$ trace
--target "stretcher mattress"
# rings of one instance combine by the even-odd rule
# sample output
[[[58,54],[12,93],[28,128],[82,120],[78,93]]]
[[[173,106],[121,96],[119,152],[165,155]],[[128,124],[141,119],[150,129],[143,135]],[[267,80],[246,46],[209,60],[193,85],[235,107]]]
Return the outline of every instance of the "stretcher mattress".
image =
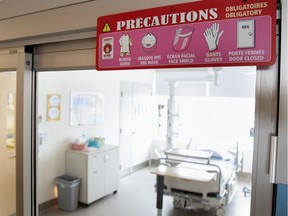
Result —
[[[228,182],[235,172],[234,166],[231,161],[220,160],[216,159],[217,160],[211,160],[209,164],[191,163],[187,162],[183,162],[174,167],[170,167],[175,169],[175,174],[177,169],[181,173],[186,176],[186,179],[182,179],[175,175],[173,176],[165,176],[165,184],[168,192],[172,193],[172,190],[180,190],[193,193],[198,194],[204,197],[208,196],[208,194],[214,193],[221,194],[225,189]]]

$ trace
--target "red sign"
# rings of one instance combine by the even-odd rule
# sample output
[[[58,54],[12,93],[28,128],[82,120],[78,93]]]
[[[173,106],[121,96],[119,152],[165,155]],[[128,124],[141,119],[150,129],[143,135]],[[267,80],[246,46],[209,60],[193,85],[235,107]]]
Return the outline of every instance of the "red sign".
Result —
[[[181,4],[118,14],[107,16],[99,17],[97,23],[97,42],[96,65],[97,70],[130,69],[158,68],[231,66],[247,66],[249,65],[262,66],[274,64],[276,59],[276,1],[272,1],[250,0],[245,2],[238,0],[217,0],[209,1],[205,1]]]

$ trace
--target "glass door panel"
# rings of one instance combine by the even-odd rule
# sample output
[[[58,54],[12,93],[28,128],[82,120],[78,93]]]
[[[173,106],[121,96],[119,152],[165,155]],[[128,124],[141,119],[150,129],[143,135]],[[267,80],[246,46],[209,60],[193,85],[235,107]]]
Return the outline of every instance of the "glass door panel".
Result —
[[[0,75],[0,134],[0,191],[0,215],[6,216],[7,215],[14,215],[16,211],[16,147],[15,143],[16,113],[16,72],[1,72]]]

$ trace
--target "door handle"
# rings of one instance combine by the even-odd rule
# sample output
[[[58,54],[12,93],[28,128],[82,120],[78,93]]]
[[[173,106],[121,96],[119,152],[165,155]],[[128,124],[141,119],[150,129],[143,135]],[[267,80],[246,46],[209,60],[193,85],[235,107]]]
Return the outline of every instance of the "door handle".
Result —
[[[278,137],[273,135],[271,136],[270,151],[270,160],[269,169],[270,183],[276,183],[276,168],[277,152],[277,143]]]

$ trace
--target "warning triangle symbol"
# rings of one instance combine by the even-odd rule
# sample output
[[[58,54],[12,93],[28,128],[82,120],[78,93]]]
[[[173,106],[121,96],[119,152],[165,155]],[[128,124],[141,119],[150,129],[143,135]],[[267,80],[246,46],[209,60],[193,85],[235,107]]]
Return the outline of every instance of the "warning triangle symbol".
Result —
[[[111,30],[111,29],[108,23],[106,23],[102,31],[103,33],[108,32],[112,31]]]

